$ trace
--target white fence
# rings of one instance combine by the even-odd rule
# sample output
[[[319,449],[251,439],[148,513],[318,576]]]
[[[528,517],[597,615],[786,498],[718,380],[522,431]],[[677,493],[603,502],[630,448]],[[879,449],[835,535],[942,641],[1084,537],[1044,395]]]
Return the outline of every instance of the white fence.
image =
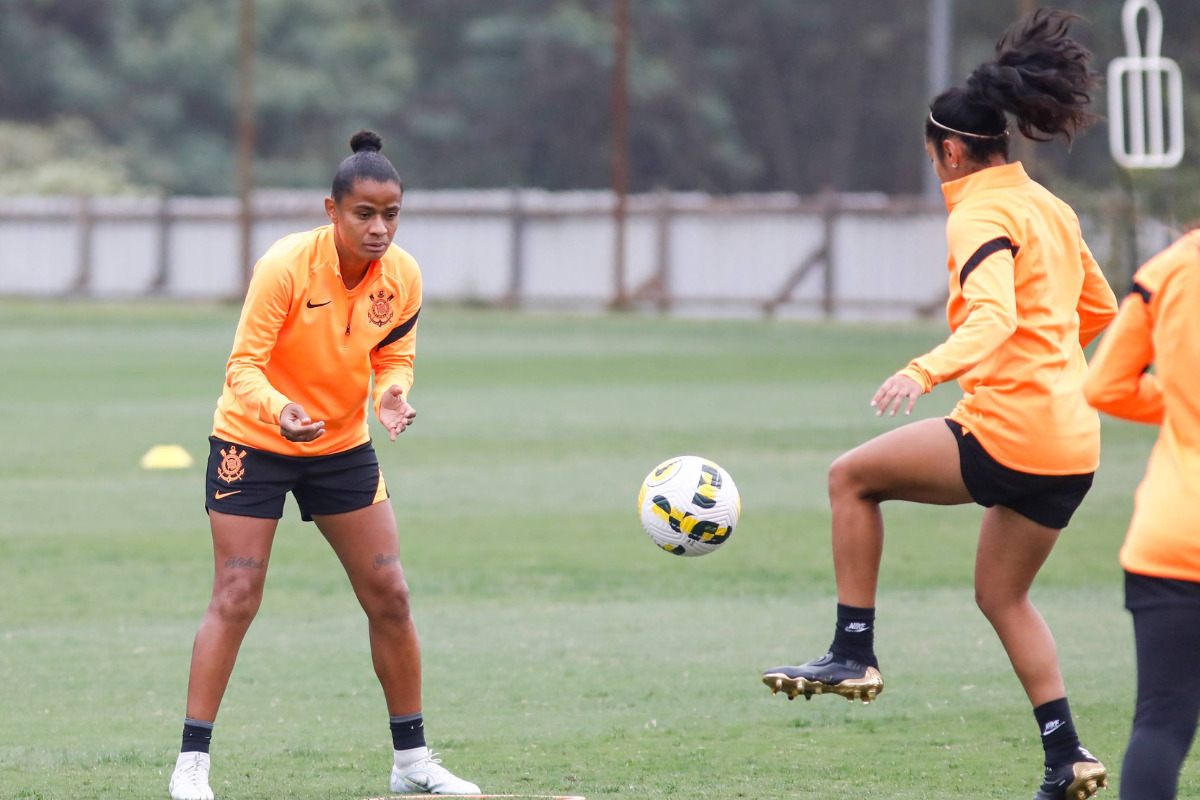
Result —
[[[940,313],[946,292],[944,206],[927,200],[851,195],[805,198],[783,194],[724,198],[666,192],[629,198],[625,289],[633,304],[689,314],[740,315],[748,313],[850,317],[905,317],[920,313]],[[72,294],[106,299],[154,295],[178,298],[237,298],[243,293],[238,201],[228,198],[14,198],[0,199],[0,295],[41,296]],[[427,299],[546,308],[601,309],[615,298],[613,197],[605,192],[499,191],[407,192],[396,241],[420,261]],[[253,204],[252,248],[255,258],[281,235],[325,224],[322,193],[260,192]]]

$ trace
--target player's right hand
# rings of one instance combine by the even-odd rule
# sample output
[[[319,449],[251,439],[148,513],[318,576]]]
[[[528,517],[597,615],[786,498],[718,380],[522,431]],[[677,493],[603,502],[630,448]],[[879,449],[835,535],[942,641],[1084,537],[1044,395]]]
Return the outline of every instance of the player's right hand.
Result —
[[[284,407],[280,417],[280,435],[288,441],[299,442],[311,442],[324,434],[325,423],[321,421],[312,421],[302,407],[295,403],[290,403]]]
[[[924,392],[921,386],[914,380],[904,375],[897,374],[888,378],[880,387],[875,394],[870,404],[875,409],[877,417],[889,412],[893,417],[904,405],[907,399],[907,407],[903,410],[906,415],[910,415],[917,398],[921,396]]]

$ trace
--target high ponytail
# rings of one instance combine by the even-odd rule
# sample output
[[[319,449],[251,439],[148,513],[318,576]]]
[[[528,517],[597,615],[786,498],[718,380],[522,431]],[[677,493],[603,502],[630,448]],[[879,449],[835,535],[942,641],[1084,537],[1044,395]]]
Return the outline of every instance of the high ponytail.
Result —
[[[1092,53],[1067,35],[1070,23],[1080,17],[1067,12],[1042,8],[1012,25],[996,44],[996,58],[975,68],[964,87],[951,88],[934,99],[926,126],[926,138],[938,146],[952,133],[961,133],[970,158],[981,162],[996,153],[1008,155],[1007,115],[1013,114],[1020,134],[1037,141],[1047,141],[1059,135],[1071,142],[1076,134],[1100,118],[1087,109],[1100,78],[1087,64]]]

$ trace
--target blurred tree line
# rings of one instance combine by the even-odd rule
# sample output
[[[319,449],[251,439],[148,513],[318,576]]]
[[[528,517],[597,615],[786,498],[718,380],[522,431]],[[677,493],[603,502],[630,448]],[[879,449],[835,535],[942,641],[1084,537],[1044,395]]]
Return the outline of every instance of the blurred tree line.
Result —
[[[260,186],[325,187],[354,130],[375,128],[409,186],[426,188],[520,186],[560,189],[608,187],[610,181],[613,1],[604,0],[256,0],[256,181]],[[921,139],[926,103],[927,0],[631,0],[630,165],[634,191],[663,187],[720,193],[785,190],[809,194],[823,189],[919,194],[926,165]],[[193,194],[234,192],[237,1],[227,0],[4,0],[0,39],[0,190],[63,191],[64,177],[77,176],[77,192],[124,186]],[[1033,171],[1041,178],[1085,191],[1117,182],[1102,123],[1067,152],[1061,144],[1033,149]],[[959,81],[991,52],[998,35],[1030,4],[1019,0],[955,3],[954,80]],[[1200,128],[1200,29],[1195,24],[1195,0],[1159,0],[1167,21],[1163,53],[1181,62],[1190,99],[1188,126],[1193,143]],[[1125,51],[1120,26],[1121,0],[1063,0],[1090,20],[1076,32],[1094,51],[1097,71]],[[1192,146],[1187,166],[1175,175],[1136,178],[1193,207],[1200,148]]]

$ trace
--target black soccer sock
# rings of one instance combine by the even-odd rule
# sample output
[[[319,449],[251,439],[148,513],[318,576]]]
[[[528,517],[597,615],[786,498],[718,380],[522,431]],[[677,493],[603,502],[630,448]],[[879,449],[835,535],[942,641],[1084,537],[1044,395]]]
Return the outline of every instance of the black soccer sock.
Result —
[[[837,624],[833,641],[829,649],[837,656],[878,668],[877,660],[873,649],[874,633],[875,609],[850,606],[838,603],[837,608]]]
[[[182,740],[181,752],[196,752],[209,753],[214,723],[185,717]]]
[[[390,716],[390,725],[394,750],[408,750],[426,746],[423,727],[423,716],[420,711],[415,714],[403,716]]]
[[[1041,739],[1045,752],[1045,766],[1052,767],[1080,760],[1078,755],[1081,745],[1072,718],[1066,697],[1039,705],[1033,710],[1041,735]]]

